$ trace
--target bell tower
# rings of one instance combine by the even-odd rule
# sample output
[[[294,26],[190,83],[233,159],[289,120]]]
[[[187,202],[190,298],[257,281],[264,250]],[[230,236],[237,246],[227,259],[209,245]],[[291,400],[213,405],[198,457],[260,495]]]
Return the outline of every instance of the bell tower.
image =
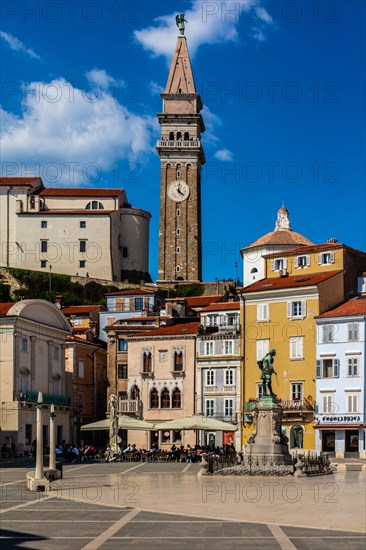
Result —
[[[200,96],[196,91],[186,39],[182,32],[178,38],[165,91],[161,94],[162,100],[162,113],[157,114],[161,129],[161,137],[157,144],[157,149],[161,163],[159,252],[158,281],[195,282],[201,281],[202,274],[201,235],[201,168],[205,161],[204,153],[201,142],[201,135],[205,130],[201,112],[202,104]]]

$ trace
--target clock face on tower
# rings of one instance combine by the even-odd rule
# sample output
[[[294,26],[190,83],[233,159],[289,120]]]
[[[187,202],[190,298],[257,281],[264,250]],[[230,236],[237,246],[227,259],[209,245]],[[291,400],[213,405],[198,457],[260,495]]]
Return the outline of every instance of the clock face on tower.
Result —
[[[188,186],[186,182],[182,180],[174,180],[170,185],[168,190],[168,194],[171,199],[177,202],[181,202],[187,199],[189,195],[190,191]]]

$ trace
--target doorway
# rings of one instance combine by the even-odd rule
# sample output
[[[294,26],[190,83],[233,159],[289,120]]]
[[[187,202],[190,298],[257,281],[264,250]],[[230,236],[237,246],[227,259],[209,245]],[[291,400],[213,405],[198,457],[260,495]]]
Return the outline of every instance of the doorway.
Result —
[[[324,452],[335,453],[335,431],[328,431],[324,430],[322,433],[322,451]]]
[[[359,456],[359,434],[358,430],[346,430],[345,433],[345,458],[350,457],[358,458]]]

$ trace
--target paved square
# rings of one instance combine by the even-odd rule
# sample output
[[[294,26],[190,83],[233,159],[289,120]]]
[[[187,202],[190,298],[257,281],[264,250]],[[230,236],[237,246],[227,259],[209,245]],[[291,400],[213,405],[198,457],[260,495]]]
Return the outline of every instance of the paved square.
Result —
[[[198,465],[181,463],[128,463],[68,465],[64,467],[64,478],[53,485],[53,490],[46,494],[30,493],[25,490],[24,477],[31,466],[8,467],[1,470],[1,545],[5,548],[88,550],[121,548],[128,549],[154,546],[163,549],[177,549],[187,545],[194,549],[215,549],[312,550],[333,549],[364,550],[366,546],[365,529],[365,475],[357,472],[295,481],[293,478],[211,477],[197,478]]]

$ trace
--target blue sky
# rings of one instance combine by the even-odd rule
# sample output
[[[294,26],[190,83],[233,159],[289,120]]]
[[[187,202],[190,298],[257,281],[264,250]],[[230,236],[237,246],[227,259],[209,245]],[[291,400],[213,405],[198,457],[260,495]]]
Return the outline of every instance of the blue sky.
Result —
[[[1,16],[2,92],[2,175],[41,175],[47,186],[125,186],[130,203],[152,213],[150,247],[150,272],[154,279],[157,274],[159,207],[159,159],[154,149],[159,133],[156,116],[161,109],[160,91],[165,85],[177,35],[174,13],[185,12],[188,23],[186,32],[197,88],[205,104],[204,117],[207,129],[203,139],[207,163],[203,171],[202,193],[203,265],[204,280],[235,277],[235,261],[241,266],[239,249],[274,228],[276,213],[283,201],[290,212],[291,226],[317,244],[333,237],[354,248],[365,249],[365,4],[359,1],[335,2],[204,2],[197,0],[186,2],[143,2],[74,2],[3,2]]]

